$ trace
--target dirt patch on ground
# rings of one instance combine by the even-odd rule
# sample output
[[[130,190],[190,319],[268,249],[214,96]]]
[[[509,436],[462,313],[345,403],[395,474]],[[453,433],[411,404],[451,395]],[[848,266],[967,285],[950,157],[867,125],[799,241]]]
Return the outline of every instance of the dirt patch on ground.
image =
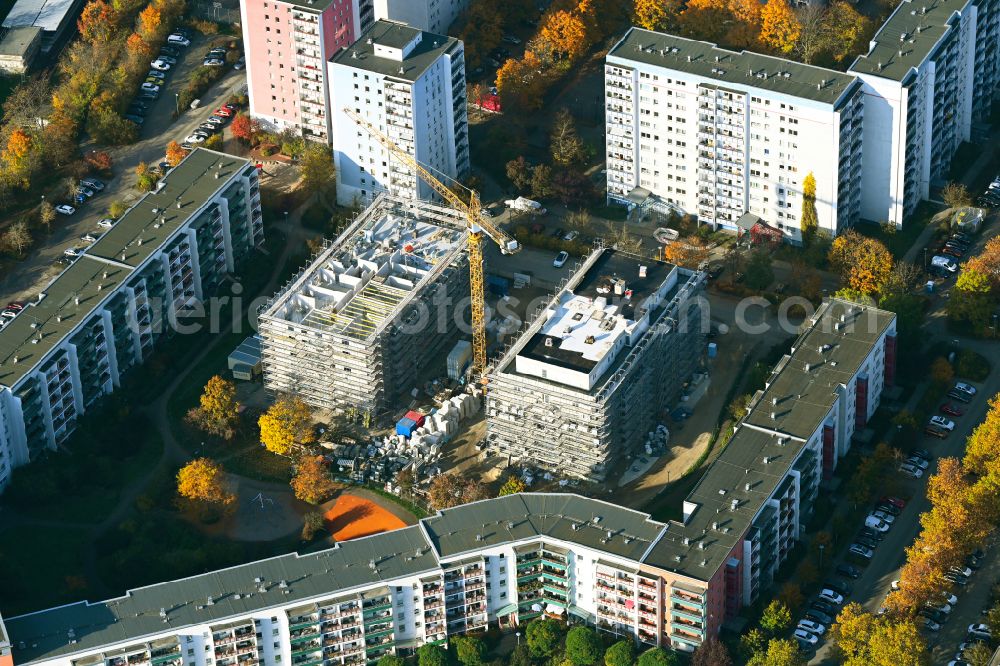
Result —
[[[324,505],[324,517],[327,529],[336,541],[344,541],[402,528],[410,524],[380,502],[376,502],[368,492],[364,495],[344,492],[335,500]]]
[[[273,541],[301,531],[304,522],[303,517],[313,507],[295,498],[290,489],[277,487],[273,484],[267,484],[232,475],[237,497],[235,508],[224,519],[211,525],[198,525],[203,532],[211,536],[220,536],[237,541],[258,542]]]

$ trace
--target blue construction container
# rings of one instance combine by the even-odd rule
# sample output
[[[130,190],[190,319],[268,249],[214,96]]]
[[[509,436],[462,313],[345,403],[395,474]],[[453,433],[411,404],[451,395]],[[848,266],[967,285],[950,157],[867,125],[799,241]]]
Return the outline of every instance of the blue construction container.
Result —
[[[409,438],[416,429],[417,427],[416,423],[413,419],[404,417],[397,422],[396,429],[396,433]]]

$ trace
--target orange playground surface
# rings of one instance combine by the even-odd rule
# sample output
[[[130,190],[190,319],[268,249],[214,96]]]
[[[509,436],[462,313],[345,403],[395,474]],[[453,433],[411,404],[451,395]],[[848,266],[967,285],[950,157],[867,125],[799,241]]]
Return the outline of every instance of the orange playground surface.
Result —
[[[338,541],[343,541],[402,528],[406,526],[405,522],[390,512],[370,500],[347,493],[342,493],[335,503],[324,515],[326,526],[333,537]]]

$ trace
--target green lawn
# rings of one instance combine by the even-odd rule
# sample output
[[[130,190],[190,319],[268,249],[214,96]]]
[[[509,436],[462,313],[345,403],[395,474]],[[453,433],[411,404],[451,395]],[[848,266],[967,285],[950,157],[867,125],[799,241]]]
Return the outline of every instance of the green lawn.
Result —
[[[124,489],[158,462],[163,450],[163,441],[145,416],[127,413],[127,409],[117,400],[110,398],[102,406],[82,418],[77,430],[64,446],[69,452],[58,451],[19,469],[2,498],[3,504],[13,508],[26,517],[82,524],[101,522],[115,508]]]
[[[77,601],[92,596],[84,575],[84,556],[88,543],[88,535],[84,529],[44,529],[23,526],[0,531],[0,590],[0,613],[10,616]]]

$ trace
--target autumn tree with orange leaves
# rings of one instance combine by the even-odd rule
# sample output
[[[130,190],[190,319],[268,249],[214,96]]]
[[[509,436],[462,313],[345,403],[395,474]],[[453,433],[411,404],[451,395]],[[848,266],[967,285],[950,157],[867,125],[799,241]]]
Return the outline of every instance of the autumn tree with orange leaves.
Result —
[[[695,235],[690,237],[668,243],[664,248],[664,260],[679,266],[690,268],[697,268],[708,256],[708,248],[704,241]]]
[[[311,504],[318,504],[328,499],[339,486],[330,475],[328,467],[322,456],[305,456],[299,461],[297,471],[290,483],[296,498]]]
[[[188,151],[181,146],[177,141],[170,141],[166,147],[166,160],[171,167],[175,167],[187,156]]]
[[[539,35],[541,39],[548,43],[555,52],[573,61],[584,53],[589,45],[586,27],[583,20],[577,13],[563,10],[550,13],[541,27]]]
[[[82,39],[93,44],[103,44],[110,40],[115,27],[115,12],[113,6],[103,0],[92,0],[85,5],[77,22],[78,28]]]

